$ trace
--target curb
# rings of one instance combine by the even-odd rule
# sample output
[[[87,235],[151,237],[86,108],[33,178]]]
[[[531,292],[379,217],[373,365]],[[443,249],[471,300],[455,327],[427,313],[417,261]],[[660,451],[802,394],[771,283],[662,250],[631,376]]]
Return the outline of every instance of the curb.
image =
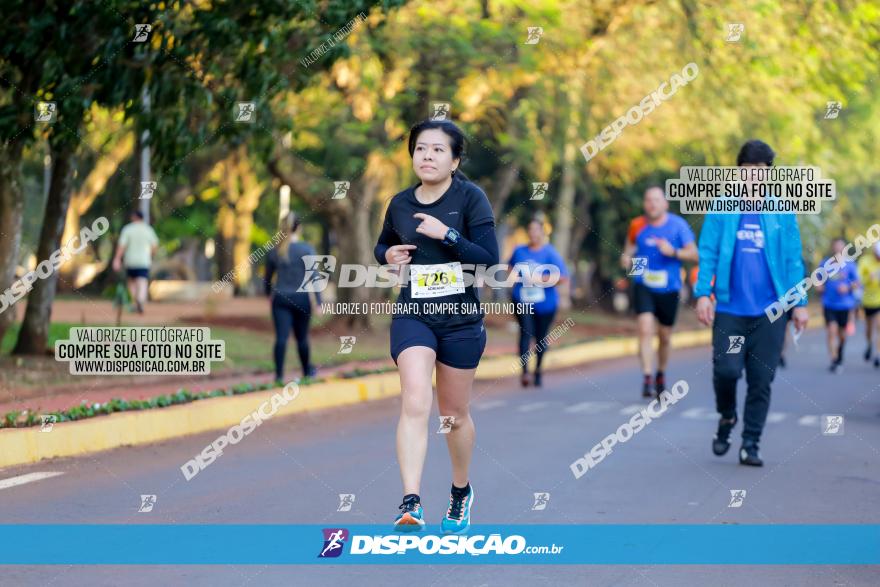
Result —
[[[0,430],[0,468],[33,463],[50,458],[77,456],[127,446],[147,444],[233,426],[278,392],[279,388],[239,396],[205,399],[186,404],[153,410],[124,412],[79,421],[56,423],[50,432],[43,432],[39,426]],[[297,399],[279,408],[274,417],[376,400],[398,395],[400,391],[398,373],[391,372],[350,379],[318,383],[301,388]],[[637,354],[637,337],[595,341],[555,349],[544,358],[545,368],[558,369]],[[489,379],[519,375],[520,363],[517,357],[492,357],[480,362],[475,379]],[[711,340],[711,329],[673,333],[672,348],[682,348],[708,344]]]

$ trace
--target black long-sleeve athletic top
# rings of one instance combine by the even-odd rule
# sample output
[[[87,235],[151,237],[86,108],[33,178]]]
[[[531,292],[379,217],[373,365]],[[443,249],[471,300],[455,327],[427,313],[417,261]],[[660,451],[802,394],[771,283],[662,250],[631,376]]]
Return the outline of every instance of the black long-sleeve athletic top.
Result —
[[[417,245],[416,249],[410,251],[413,265],[432,265],[458,262],[464,265],[495,265],[499,263],[499,254],[496,236],[494,215],[486,194],[475,183],[454,176],[450,187],[439,199],[430,204],[422,204],[415,198],[415,189],[419,184],[397,194],[391,199],[374,253],[378,263],[386,265],[385,253],[392,246],[402,244]],[[402,287],[397,302],[401,304],[418,304],[459,303],[462,307],[480,303],[477,292],[472,284],[462,293],[428,298],[411,298],[411,287]],[[446,245],[441,241],[416,232],[421,220],[414,217],[415,213],[423,213],[434,217],[461,234],[459,241],[453,245]],[[430,325],[449,326],[473,323],[482,319],[483,312],[451,315],[447,314],[429,314],[421,311],[416,314],[395,314],[394,318],[417,318]],[[463,273],[474,274],[474,269],[463,268]]]

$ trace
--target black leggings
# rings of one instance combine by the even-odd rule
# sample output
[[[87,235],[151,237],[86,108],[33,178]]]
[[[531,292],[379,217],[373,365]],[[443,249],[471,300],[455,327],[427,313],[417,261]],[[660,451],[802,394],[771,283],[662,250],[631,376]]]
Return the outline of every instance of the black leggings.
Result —
[[[547,346],[547,342],[541,342],[547,335],[555,317],[555,310],[554,312],[542,314],[537,313],[533,314],[517,314],[517,318],[520,328],[519,349],[520,353],[520,357],[525,357],[529,350],[531,339],[535,338],[536,344],[536,351],[537,361],[536,372],[540,372],[543,356]],[[526,373],[528,368],[528,361],[523,364],[523,372]]]
[[[304,375],[309,375],[311,370],[310,357],[310,350],[308,336],[311,315],[307,297],[305,304],[299,303],[295,300],[276,293],[273,297],[272,304],[272,316],[275,329],[274,359],[276,380],[283,380],[284,364],[288,340],[292,328],[297,344],[297,348]]]

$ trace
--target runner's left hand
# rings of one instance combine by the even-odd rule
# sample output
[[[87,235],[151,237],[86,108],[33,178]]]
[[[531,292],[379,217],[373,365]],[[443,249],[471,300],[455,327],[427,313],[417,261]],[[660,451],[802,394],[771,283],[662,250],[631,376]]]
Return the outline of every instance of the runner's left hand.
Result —
[[[807,324],[809,316],[807,309],[804,307],[795,307],[792,313],[792,321],[797,332],[802,332],[805,328]]]
[[[421,213],[417,213],[412,216],[422,221],[420,225],[416,228],[416,232],[437,240],[443,240],[446,236],[449,227],[436,218],[427,214]]]

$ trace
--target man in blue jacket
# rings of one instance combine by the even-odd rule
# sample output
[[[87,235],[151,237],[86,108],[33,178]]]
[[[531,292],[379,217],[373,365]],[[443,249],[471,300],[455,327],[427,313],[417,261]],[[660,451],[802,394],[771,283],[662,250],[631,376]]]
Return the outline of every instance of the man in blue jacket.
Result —
[[[730,434],[737,422],[736,397],[737,382],[745,367],[747,384],[742,441],[738,462],[745,465],[762,466],[759,444],[769,408],[772,383],[782,350],[787,319],[785,314],[773,321],[765,310],[803,279],[804,271],[798,222],[793,214],[763,213],[759,214],[710,214],[706,216],[699,240],[699,275],[695,290],[697,316],[701,322],[713,326],[713,383],[720,420],[712,448],[717,457],[726,454],[730,447]],[[737,158],[737,166],[766,167],[772,166],[775,153],[765,142],[751,139],[742,147]],[[796,329],[800,332],[807,324],[806,295],[801,295],[790,316]],[[709,297],[713,292],[718,305]]]

